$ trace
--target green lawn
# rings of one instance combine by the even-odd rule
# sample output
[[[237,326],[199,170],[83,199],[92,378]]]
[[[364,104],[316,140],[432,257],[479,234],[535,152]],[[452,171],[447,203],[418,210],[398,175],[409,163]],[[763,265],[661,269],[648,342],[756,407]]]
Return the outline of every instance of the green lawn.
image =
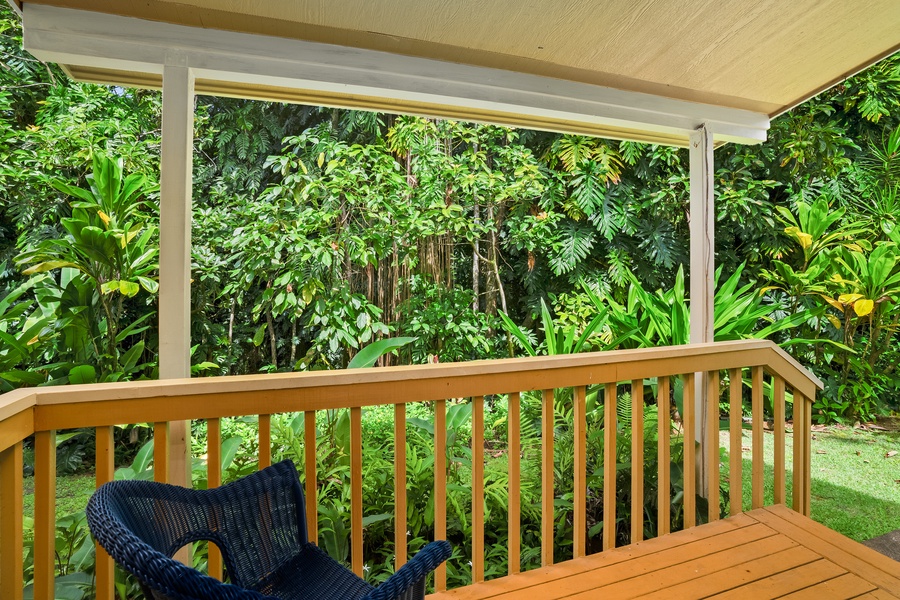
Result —
[[[63,516],[85,510],[87,502],[95,488],[95,477],[92,473],[84,475],[57,476],[57,500],[56,511],[57,519]],[[28,517],[34,517],[34,482],[33,477],[26,477],[23,482],[24,492],[24,514]]]
[[[869,539],[900,528],[900,431],[884,431],[874,432],[858,429],[831,427],[823,431],[813,431],[811,454],[811,510],[813,519],[855,540]],[[766,503],[772,503],[772,492],[774,435],[768,431],[764,433],[765,493]],[[749,431],[745,431],[742,439],[744,509],[749,509],[751,496],[750,479],[751,457],[751,439]],[[791,498],[790,490],[792,479],[792,435],[787,435],[787,463],[788,505]],[[885,456],[893,450],[899,453],[890,457]],[[723,481],[727,474],[727,458],[723,475]],[[727,434],[723,434],[723,444],[727,442]]]

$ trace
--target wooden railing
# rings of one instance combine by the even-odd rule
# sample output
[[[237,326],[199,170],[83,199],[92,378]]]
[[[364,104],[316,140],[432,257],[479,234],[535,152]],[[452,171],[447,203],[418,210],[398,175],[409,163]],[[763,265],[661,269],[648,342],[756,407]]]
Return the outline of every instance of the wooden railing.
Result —
[[[472,581],[484,579],[484,397],[503,394],[508,404],[508,559],[510,575],[520,570],[520,392],[540,391],[542,404],[541,475],[541,561],[546,565],[554,561],[554,390],[572,388],[574,431],[573,558],[586,554],[587,521],[586,394],[599,385],[604,391],[604,425],[603,550],[616,546],[616,401],[620,385],[629,386],[632,402],[631,542],[643,537],[644,410],[655,401],[658,418],[658,535],[670,532],[671,492],[669,481],[672,377],[682,377],[684,399],[694,398],[695,381],[703,381],[708,387],[705,428],[698,420],[696,403],[685,400],[680,420],[684,438],[684,527],[695,526],[697,434],[705,430],[703,442],[716,451],[706,452],[708,520],[719,519],[720,377],[727,376],[730,426],[729,496],[731,513],[742,511],[742,467],[743,389],[749,380],[752,411],[752,508],[764,505],[763,432],[764,377],[770,376],[775,456],[772,490],[774,503],[785,503],[790,490],[793,509],[809,514],[811,403],[821,383],[770,341],[743,341],[652,349],[448,364],[340,371],[20,389],[0,397],[0,598],[21,598],[23,578],[23,440],[35,436],[34,598],[53,599],[56,484],[56,430],[89,427],[96,429],[96,484],[113,479],[113,425],[155,422],[154,477],[165,482],[169,477],[168,421],[205,420],[207,424],[209,486],[221,484],[221,418],[259,415],[259,466],[271,463],[271,414],[303,412],[305,488],[310,539],[318,540],[316,431],[316,411],[350,409],[350,489],[351,567],[360,575],[363,571],[362,407],[393,404],[395,419],[395,567],[406,562],[406,404],[434,402],[434,535],[439,540],[447,534],[447,399],[472,398]],[[793,392],[793,485],[786,491],[785,390]],[[99,548],[96,565],[97,599],[113,598],[113,564]],[[222,576],[222,558],[212,549],[208,560],[211,575]],[[435,589],[446,589],[447,574],[445,566],[436,572]],[[655,380],[656,399],[644,403],[647,380]]]

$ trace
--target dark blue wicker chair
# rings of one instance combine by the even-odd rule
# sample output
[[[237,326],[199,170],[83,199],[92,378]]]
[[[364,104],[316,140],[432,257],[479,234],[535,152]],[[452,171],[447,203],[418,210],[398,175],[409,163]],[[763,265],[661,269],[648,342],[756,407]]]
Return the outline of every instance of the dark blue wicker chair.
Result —
[[[372,587],[307,540],[303,493],[292,461],[286,460],[230,484],[211,490],[194,490],[147,481],[118,481],[105,484],[89,499],[87,517],[92,535],[120,566],[138,578],[148,598],[179,600],[200,599],[257,600],[276,598],[285,600],[328,599],[404,600],[423,599],[426,576],[450,556],[451,549],[446,541],[432,542],[376,589]],[[187,544],[200,540],[210,540],[220,548],[230,583],[222,583],[172,559],[176,551]]]

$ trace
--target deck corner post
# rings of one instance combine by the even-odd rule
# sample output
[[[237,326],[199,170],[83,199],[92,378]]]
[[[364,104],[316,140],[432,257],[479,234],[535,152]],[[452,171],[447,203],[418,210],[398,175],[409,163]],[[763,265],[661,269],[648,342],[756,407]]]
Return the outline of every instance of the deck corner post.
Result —
[[[194,108],[194,75],[184,55],[175,51],[169,51],[163,71],[161,155],[160,160],[160,261],[159,319],[160,379],[190,378],[190,270],[192,171]],[[189,422],[172,422],[170,430],[171,483],[186,486],[191,486]]]
[[[714,342],[714,296],[715,292],[714,229],[715,218],[714,205],[714,148],[712,131],[705,124],[690,134],[689,147],[690,175],[690,344]],[[698,372],[695,376],[695,415],[699,423],[695,430],[698,445],[697,460],[698,489],[703,497],[708,495],[707,453],[718,449],[706,448],[707,426],[707,374]]]

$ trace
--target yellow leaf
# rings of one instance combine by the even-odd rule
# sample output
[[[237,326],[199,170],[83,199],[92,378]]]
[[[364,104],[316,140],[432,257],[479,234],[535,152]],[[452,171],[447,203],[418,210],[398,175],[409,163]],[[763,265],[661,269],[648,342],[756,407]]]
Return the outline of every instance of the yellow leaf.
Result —
[[[874,307],[874,301],[870,299],[860,299],[854,303],[853,307],[855,312],[857,316],[862,317],[871,313]]]
[[[822,295],[821,297],[833,307],[842,312],[843,312],[844,308],[842,304],[841,304],[835,300],[827,296]]]
[[[801,231],[799,228],[794,226],[785,228],[785,233],[795,238],[799,242],[801,246],[805,249],[811,246],[813,239],[811,235],[807,233]]]
[[[98,215],[104,223],[104,224],[108,226],[110,222],[110,217],[103,212],[98,210]]]
[[[840,329],[842,325],[841,321],[836,317],[833,315],[830,314],[826,315],[827,318],[830,322],[836,329]]]
[[[318,166],[321,168],[324,163],[325,156],[324,152],[321,152],[318,157],[317,162]]]
[[[843,294],[839,295],[838,300],[841,303],[847,305],[853,304],[857,299],[863,298],[862,294],[855,293],[851,294]]]

